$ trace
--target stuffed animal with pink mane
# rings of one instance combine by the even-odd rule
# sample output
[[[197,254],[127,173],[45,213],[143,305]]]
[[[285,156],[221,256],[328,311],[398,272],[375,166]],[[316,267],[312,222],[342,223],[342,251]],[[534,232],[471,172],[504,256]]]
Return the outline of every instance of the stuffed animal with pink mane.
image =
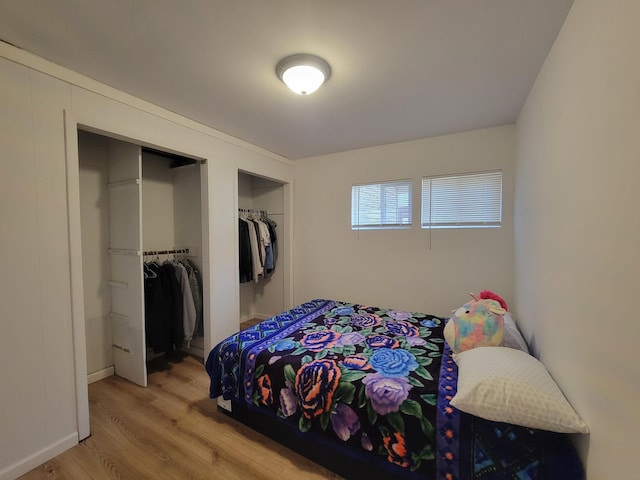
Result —
[[[485,346],[499,346],[503,344],[504,338],[504,315],[507,311],[507,305],[503,298],[491,291],[485,290],[478,295],[471,293],[472,300],[455,310],[445,329],[445,337],[454,353],[458,353],[473,348]]]
[[[507,304],[503,298],[497,294],[489,290],[483,290],[478,296],[470,292],[470,296],[476,300],[488,299],[497,301],[501,304],[499,305],[506,311],[502,314],[509,310]]]

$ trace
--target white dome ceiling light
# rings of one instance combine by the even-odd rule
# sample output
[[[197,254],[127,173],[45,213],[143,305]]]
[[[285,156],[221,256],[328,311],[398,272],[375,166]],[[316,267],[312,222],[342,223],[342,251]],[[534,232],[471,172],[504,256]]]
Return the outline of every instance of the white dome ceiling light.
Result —
[[[308,54],[296,54],[285,58],[280,61],[276,68],[277,76],[294,92],[300,95],[307,95],[312,93],[318,89],[331,75],[331,69],[328,63],[320,57]]]

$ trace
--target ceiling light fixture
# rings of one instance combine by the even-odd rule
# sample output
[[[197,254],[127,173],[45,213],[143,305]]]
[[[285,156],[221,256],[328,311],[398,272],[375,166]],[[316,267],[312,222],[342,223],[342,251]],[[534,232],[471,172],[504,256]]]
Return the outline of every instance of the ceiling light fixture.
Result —
[[[331,69],[328,63],[320,57],[308,54],[297,54],[285,58],[280,61],[276,68],[277,76],[294,92],[301,95],[307,95],[312,93],[318,89],[331,75]]]

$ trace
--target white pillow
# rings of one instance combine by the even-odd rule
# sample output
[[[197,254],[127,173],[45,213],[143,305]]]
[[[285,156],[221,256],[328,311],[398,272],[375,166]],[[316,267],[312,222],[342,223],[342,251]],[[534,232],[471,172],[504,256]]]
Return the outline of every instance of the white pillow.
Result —
[[[506,312],[504,315],[504,339],[503,346],[520,350],[529,353],[527,345],[518,328],[512,318],[510,312]]]
[[[507,347],[478,347],[453,356],[459,368],[457,393],[449,403],[460,410],[490,420],[514,424],[532,428],[564,433],[589,433],[588,427],[576,413],[566,399],[542,363],[527,353]]]

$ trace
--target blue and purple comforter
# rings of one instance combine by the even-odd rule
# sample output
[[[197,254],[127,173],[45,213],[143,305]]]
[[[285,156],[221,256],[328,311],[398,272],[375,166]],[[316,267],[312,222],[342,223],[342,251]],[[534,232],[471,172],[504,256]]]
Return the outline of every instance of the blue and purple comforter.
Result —
[[[222,396],[244,411],[269,419],[271,429],[291,432],[293,447],[307,439],[313,439],[312,453],[331,469],[345,476],[362,478],[363,468],[380,473],[380,478],[463,479],[489,479],[583,478],[580,463],[565,436],[483,420],[460,412],[448,404],[457,386],[457,370],[443,336],[444,319],[431,315],[328,300],[317,299],[301,305],[227,338],[213,349],[205,364],[211,379],[210,398]],[[328,449],[326,455],[316,456],[318,449]],[[333,457],[342,459],[332,465]]]

